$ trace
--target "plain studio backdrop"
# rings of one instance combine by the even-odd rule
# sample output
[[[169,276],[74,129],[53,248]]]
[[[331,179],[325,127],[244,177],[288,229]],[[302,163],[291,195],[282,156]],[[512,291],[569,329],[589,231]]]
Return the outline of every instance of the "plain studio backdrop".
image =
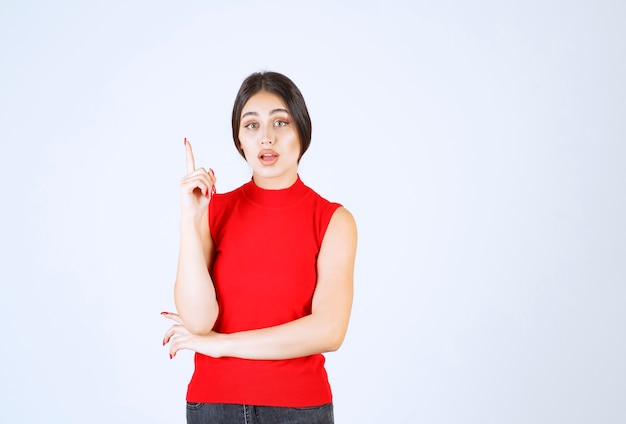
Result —
[[[171,361],[160,341],[169,324],[159,313],[173,308],[173,285],[178,247],[179,182],[185,171],[183,136],[194,142],[197,165],[214,168],[220,193],[250,180],[250,171],[232,145],[230,111],[241,81],[253,71],[274,70],[287,74],[302,89],[313,119],[313,141],[299,168],[302,180],[329,200],[340,202],[354,214],[359,228],[354,307],[348,335],[340,351],[326,355],[338,423],[622,423],[626,421],[626,170],[626,7],[622,1],[434,2],[142,1],[104,2],[3,0],[0,10],[0,159],[2,211],[0,243],[2,335],[0,359],[0,423],[183,423],[185,391],[192,371],[192,352],[184,352]]]

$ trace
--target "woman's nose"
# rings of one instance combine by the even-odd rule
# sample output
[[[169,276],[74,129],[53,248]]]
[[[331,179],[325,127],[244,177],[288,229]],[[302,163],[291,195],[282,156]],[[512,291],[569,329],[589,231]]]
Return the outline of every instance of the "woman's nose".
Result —
[[[273,144],[275,139],[274,135],[271,130],[267,129],[263,132],[261,142],[262,145],[271,145]]]

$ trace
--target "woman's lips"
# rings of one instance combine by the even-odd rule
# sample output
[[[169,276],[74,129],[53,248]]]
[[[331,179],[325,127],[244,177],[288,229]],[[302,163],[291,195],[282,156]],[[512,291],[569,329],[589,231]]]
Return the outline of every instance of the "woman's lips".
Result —
[[[279,155],[276,152],[268,150],[265,150],[260,153],[258,157],[262,164],[266,165],[270,165],[274,164],[277,160]]]

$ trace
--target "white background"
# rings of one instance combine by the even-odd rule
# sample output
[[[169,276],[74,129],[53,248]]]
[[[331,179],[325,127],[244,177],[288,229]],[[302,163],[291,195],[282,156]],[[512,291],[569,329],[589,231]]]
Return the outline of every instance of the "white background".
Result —
[[[1,311],[4,318],[0,356],[0,423],[183,423],[184,396],[192,368],[192,354],[187,351],[171,361],[160,342],[168,324],[158,313],[173,308],[172,290],[178,245],[178,183],[184,172],[183,136],[194,142],[197,164],[215,169],[219,191],[228,191],[249,180],[250,172],[231,144],[230,112],[240,82],[254,70],[275,70],[290,76],[305,95],[313,121],[313,142],[299,169],[303,181],[330,200],[341,202],[356,216],[360,234],[356,273],[356,295],[348,337],[339,352],[327,355],[337,423],[622,423],[626,421],[626,224],[626,30],[626,5],[620,1],[365,1],[355,2],[231,1],[55,1],[3,0],[0,7],[0,159],[2,210],[0,223]]]

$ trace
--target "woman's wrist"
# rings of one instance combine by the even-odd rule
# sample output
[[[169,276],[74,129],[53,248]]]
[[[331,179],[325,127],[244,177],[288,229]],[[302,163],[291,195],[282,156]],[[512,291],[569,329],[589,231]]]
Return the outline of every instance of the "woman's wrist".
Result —
[[[211,332],[209,334],[203,335],[195,335],[199,343],[197,352],[214,358],[218,358],[226,356],[234,356],[228,352],[229,335]]]
[[[203,217],[189,216],[187,217],[183,215],[180,220],[180,225],[181,235],[201,235],[202,221]]]
[[[231,335],[227,334],[216,333],[217,337],[216,349],[217,357],[234,356],[232,353],[229,353],[229,347],[231,344]]]

